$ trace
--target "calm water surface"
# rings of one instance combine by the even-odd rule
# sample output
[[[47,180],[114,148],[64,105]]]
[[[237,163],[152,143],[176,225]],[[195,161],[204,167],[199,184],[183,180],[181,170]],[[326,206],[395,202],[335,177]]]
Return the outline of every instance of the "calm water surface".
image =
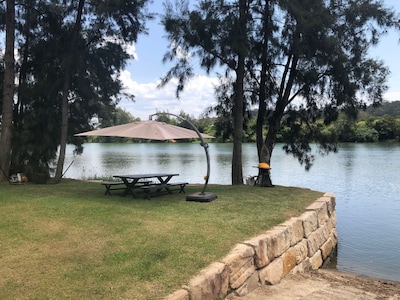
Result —
[[[325,156],[318,156],[314,165],[308,173],[295,159],[285,154],[279,145],[275,148],[271,164],[273,184],[279,185],[305,187],[317,190],[333,192],[337,199],[337,226],[339,237],[337,269],[392,280],[400,281],[400,144],[383,144],[342,144],[338,153]],[[110,177],[115,174],[150,173],[165,170],[179,173],[182,180],[192,183],[204,183],[203,177],[206,173],[206,160],[204,150],[199,144],[145,143],[141,144],[86,144],[83,156],[73,156],[73,146],[67,149],[65,169],[73,162],[64,177],[80,179],[100,177]],[[231,184],[232,144],[210,144],[209,150],[211,168],[209,184]],[[256,174],[257,156],[255,144],[243,144],[243,173],[245,177]]]

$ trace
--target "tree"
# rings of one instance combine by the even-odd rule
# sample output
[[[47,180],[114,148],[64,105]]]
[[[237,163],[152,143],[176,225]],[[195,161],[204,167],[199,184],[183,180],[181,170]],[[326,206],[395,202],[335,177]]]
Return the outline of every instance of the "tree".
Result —
[[[14,54],[15,30],[15,4],[14,0],[6,0],[6,44],[4,62],[5,60],[4,81],[2,107],[1,132],[0,130],[1,137],[0,150],[0,167],[2,171],[0,173],[0,182],[8,180],[9,176],[9,171],[11,152],[11,145],[13,134],[13,127],[12,120],[13,114],[14,92],[15,63]]]
[[[182,1],[175,9],[171,3],[167,3],[167,9],[162,21],[171,43],[171,50],[164,56],[164,61],[175,61],[176,63],[162,80],[161,87],[175,77],[179,77],[179,83],[177,87],[177,97],[184,88],[185,84],[194,74],[192,62],[194,57],[198,57],[200,66],[208,72],[218,66],[226,67],[226,73],[233,73],[235,76],[233,84],[233,92],[231,97],[233,122],[233,148],[232,171],[232,184],[243,184],[241,143],[243,136],[244,95],[245,61],[248,55],[247,36],[247,30],[249,19],[248,9],[250,1],[243,0],[233,1],[213,1],[205,0],[199,2],[197,9],[190,10],[187,1]]]
[[[130,57],[126,46],[135,41],[138,34],[145,32],[145,19],[152,17],[144,11],[147,0],[133,1],[66,1],[24,0],[19,2],[16,24],[18,38],[16,47],[19,51],[17,66],[18,76],[17,102],[14,108],[14,123],[16,128],[12,146],[11,169],[23,172],[27,169],[44,169],[48,170],[56,156],[60,145],[61,152],[66,143],[75,143],[77,152],[82,151],[82,140],[72,137],[72,133],[88,130],[90,121],[94,115],[105,120],[110,117],[121,97],[133,97],[122,92],[122,84],[118,75]],[[62,175],[62,153],[60,153],[56,180]]]
[[[396,139],[398,135],[396,123],[396,119],[394,117],[387,115],[383,115],[385,116],[381,117],[375,121],[374,128],[378,133],[379,135],[379,140],[391,140]]]
[[[378,103],[382,101],[382,95],[386,88],[385,82],[388,72],[381,61],[368,58],[368,47],[378,42],[380,36],[387,28],[394,26],[396,18],[394,12],[383,7],[382,3],[377,1],[323,1],[319,0],[297,1],[258,1],[253,10],[253,18],[261,21],[251,38],[251,51],[253,55],[249,71],[253,89],[258,97],[259,113],[257,127],[257,142],[260,161],[270,162],[277,135],[283,124],[291,128],[291,132],[285,136],[285,151],[295,156],[308,170],[311,166],[314,158],[311,152],[310,142],[319,142],[321,152],[336,151],[334,136],[324,134],[323,127],[317,124],[322,119],[326,125],[337,118],[339,111],[344,111],[355,118],[358,108],[364,106],[367,101]],[[267,132],[262,145],[260,135],[266,121]]]
[[[319,142],[319,150],[325,153],[336,150],[335,136],[326,132],[320,121],[328,124],[337,118],[339,112],[344,111],[355,118],[359,108],[370,102],[379,103],[386,88],[385,81],[389,71],[380,60],[368,58],[368,50],[388,28],[398,25],[395,13],[378,1],[364,0],[327,1],[319,0],[295,1],[287,0],[221,1],[203,0],[195,9],[189,10],[187,2],[174,14],[170,4],[163,22],[172,46],[170,51],[165,57],[166,62],[177,59],[177,63],[164,78],[164,82],[174,77],[179,77],[178,95],[187,80],[195,74],[190,64],[194,57],[198,58],[200,66],[209,71],[219,64],[226,69],[223,85],[219,87],[220,102],[215,109],[223,117],[224,123],[229,125],[229,113],[232,117],[234,150],[232,173],[232,184],[240,184],[240,147],[235,147],[244,139],[242,134],[245,109],[258,103],[258,117],[256,129],[259,161],[270,163],[277,136],[283,124],[292,130],[284,135],[286,152],[295,156],[309,170],[314,158],[311,152],[310,142]]]
[[[68,131],[68,95],[70,90],[72,69],[74,57],[76,56],[77,48],[78,37],[81,31],[82,14],[85,2],[84,0],[79,0],[76,16],[75,23],[72,30],[71,38],[68,51],[65,56],[63,60],[63,66],[64,72],[62,93],[61,100],[61,119],[60,142],[60,147],[58,161],[55,176],[55,182],[59,182],[61,180],[63,172],[63,167],[65,159],[65,155],[67,143]]]

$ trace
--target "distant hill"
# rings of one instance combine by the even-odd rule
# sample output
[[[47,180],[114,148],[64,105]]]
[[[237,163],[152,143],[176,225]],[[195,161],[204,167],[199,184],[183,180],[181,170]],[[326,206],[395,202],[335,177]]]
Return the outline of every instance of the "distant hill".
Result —
[[[380,116],[389,115],[395,117],[400,117],[400,101],[394,101],[392,102],[385,102],[381,105],[377,107],[369,106],[366,110],[367,113],[373,116]]]

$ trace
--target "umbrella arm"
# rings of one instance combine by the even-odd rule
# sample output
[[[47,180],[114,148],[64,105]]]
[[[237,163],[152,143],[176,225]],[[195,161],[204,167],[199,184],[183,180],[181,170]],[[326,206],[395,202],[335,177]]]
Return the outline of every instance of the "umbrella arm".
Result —
[[[206,187],[207,189],[210,173],[210,160],[208,150],[209,145],[204,140],[201,134],[197,128],[193,123],[186,119],[180,116],[171,113],[167,113],[163,112],[164,113],[156,113],[149,116],[149,120],[153,120],[152,119],[153,116],[164,115],[170,115],[177,118],[182,120],[188,123],[197,134],[200,140],[200,145],[204,148],[207,162],[207,174],[205,179],[205,183],[201,192],[196,195],[188,196],[187,197],[187,201],[209,202],[217,198],[217,195],[213,193],[206,193]]]

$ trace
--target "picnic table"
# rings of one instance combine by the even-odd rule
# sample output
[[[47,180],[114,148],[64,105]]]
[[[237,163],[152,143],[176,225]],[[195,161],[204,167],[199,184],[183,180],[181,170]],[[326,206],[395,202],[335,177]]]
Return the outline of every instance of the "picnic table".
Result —
[[[135,189],[140,189],[145,192],[145,197],[150,200],[150,192],[154,191],[158,192],[164,189],[169,193],[171,193],[171,187],[180,187],[180,193],[184,192],[184,187],[189,183],[183,182],[178,182],[170,183],[170,180],[175,176],[180,176],[176,173],[151,173],[149,174],[143,174],[121,175],[114,175],[113,177],[118,178],[123,182],[125,186],[125,190],[123,196],[130,194],[135,197],[137,196]]]

